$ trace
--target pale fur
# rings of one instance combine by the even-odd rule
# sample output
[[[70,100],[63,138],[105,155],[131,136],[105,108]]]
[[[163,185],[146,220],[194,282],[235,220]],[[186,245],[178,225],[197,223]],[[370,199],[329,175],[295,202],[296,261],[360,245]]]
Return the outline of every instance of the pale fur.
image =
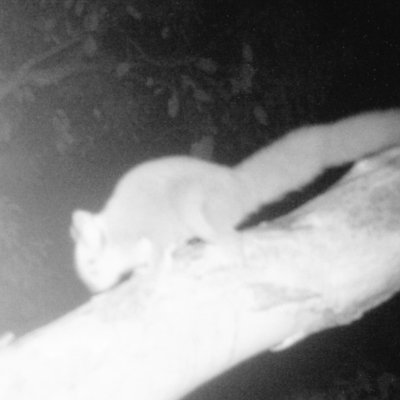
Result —
[[[311,181],[327,168],[343,164],[400,143],[400,110],[394,110],[365,113],[329,124],[309,126],[294,130],[270,146],[260,150],[233,168],[184,156],[169,157],[143,163],[127,172],[118,183],[113,193],[101,212],[96,214],[78,210],[74,212],[71,232],[75,242],[75,256],[77,272],[85,284],[94,292],[106,290],[116,284],[124,273],[131,271],[140,265],[157,265],[166,256],[194,237],[209,242],[217,243],[235,235],[235,227],[258,208],[280,198],[289,192],[300,188]]]
[[[303,127],[290,132],[286,136],[267,147],[261,149],[240,163],[234,168],[250,187],[254,200],[256,208],[275,200],[291,191],[299,189],[311,181],[329,167],[333,167],[357,160],[368,155],[400,143],[400,109],[394,109],[386,111],[378,111],[360,114],[331,123]]]

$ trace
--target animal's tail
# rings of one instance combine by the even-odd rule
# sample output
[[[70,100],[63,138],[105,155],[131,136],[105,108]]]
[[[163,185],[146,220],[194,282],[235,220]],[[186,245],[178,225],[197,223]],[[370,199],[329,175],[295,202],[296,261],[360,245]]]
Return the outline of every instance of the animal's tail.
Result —
[[[238,174],[248,187],[249,195],[253,197],[253,207],[258,207],[278,199],[287,193],[298,189],[310,182],[327,168],[350,162],[400,143],[400,109],[365,113],[343,119],[333,123],[304,127],[293,131],[271,145],[262,149],[240,163],[235,168]]]

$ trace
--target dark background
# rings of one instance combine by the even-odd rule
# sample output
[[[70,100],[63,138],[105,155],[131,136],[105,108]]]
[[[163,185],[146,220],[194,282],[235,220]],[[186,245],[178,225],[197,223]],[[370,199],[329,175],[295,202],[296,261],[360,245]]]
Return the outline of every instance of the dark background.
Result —
[[[294,128],[305,124],[329,121],[362,111],[399,106],[400,54],[399,36],[400,4],[396,1],[306,1],[302,0],[248,1],[237,0],[97,1],[33,2],[4,0],[0,6],[0,239],[0,332],[9,330],[22,334],[50,321],[87,300],[90,296],[74,274],[69,228],[71,212],[77,208],[99,210],[119,177],[130,167],[144,160],[167,154],[188,154],[192,144],[207,136],[214,140],[213,160],[231,165]],[[239,367],[190,398],[224,399],[309,398],[316,393],[325,393],[323,398],[370,398],[374,395],[384,398],[385,382],[400,376],[399,299],[395,298],[352,326],[321,333],[282,353],[263,355]],[[320,192],[343,173],[342,169],[324,175],[320,181],[260,214],[254,222],[280,215]]]

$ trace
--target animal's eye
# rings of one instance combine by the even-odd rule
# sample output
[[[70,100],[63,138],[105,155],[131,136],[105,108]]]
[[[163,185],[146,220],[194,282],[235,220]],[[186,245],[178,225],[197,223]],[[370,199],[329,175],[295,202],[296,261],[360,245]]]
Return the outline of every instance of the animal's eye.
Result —
[[[205,243],[205,241],[203,239],[195,237],[191,238],[187,241],[187,243],[190,247],[191,246],[195,246],[199,244]]]
[[[118,285],[128,280],[132,277],[134,271],[130,270],[128,271],[127,271],[122,274],[121,275],[117,283],[117,285]]]

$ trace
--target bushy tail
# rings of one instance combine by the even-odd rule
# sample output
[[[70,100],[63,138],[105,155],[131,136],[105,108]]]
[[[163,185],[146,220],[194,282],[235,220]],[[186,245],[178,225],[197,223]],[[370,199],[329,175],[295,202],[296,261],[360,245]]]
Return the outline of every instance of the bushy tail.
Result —
[[[240,163],[234,168],[240,177],[247,186],[249,194],[252,198],[252,207],[258,207],[271,202],[280,198],[289,192],[300,188],[313,180],[327,168],[336,166],[359,159],[363,157],[400,143],[400,109],[365,113],[340,120],[334,123],[304,127],[293,131],[271,145],[262,149]]]

